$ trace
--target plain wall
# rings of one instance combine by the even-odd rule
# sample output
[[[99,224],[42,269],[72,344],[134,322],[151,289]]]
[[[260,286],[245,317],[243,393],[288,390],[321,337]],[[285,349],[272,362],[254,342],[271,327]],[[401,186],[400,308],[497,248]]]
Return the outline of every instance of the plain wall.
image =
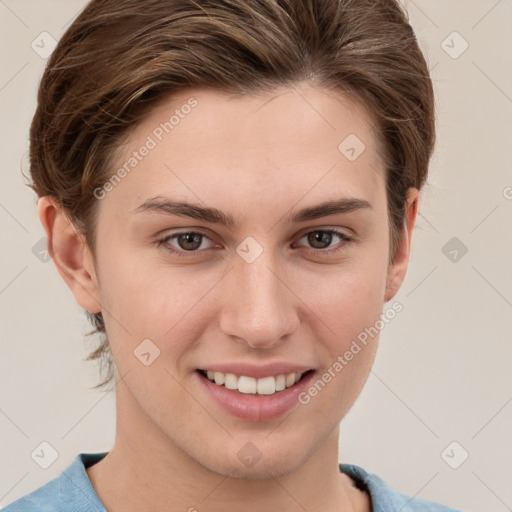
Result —
[[[341,425],[340,459],[372,470],[400,492],[475,512],[512,511],[512,348],[511,337],[512,303],[512,176],[509,153],[512,145],[512,2],[493,0],[420,0],[405,2],[414,28],[430,64],[437,95],[438,139],[428,187],[424,188],[408,274],[397,299],[404,308],[382,332],[376,362],[362,395]],[[1,125],[0,144],[0,222],[2,237],[0,284],[1,344],[0,377],[0,507],[58,475],[79,452],[108,451],[114,442],[114,395],[90,389],[99,379],[96,364],[82,361],[95,341],[84,336],[89,327],[82,312],[51,261],[42,261],[37,249],[44,232],[37,218],[35,195],[25,184],[21,172],[28,174],[26,154],[29,127],[36,103],[36,90],[46,62],[30,45],[45,31],[57,40],[86,2],[75,0],[7,0],[0,2],[1,41],[0,96]],[[44,440],[58,451],[58,459],[47,469],[40,468],[30,455]],[[470,456],[455,470],[461,461],[466,451]]]

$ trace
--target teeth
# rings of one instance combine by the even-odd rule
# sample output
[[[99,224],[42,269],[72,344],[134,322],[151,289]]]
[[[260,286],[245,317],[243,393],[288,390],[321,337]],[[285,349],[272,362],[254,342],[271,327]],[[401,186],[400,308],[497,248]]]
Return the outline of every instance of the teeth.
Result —
[[[285,389],[286,387],[286,379],[285,375],[279,375],[276,379],[275,390],[277,391],[281,391]]]
[[[257,392],[257,385],[258,381],[254,378],[245,376],[241,376],[238,380],[238,392],[249,394],[249,393],[253,394]]]
[[[235,374],[226,374],[225,376],[225,380],[224,384],[227,389],[231,389],[234,390],[238,389],[238,380]]]
[[[258,379],[257,384],[257,393],[267,395],[274,394],[276,390],[276,381],[274,377],[270,376],[271,377],[262,378]]]
[[[237,390],[241,393],[250,394],[271,395],[293,385],[299,381],[304,373],[298,373],[282,374],[275,377],[271,376],[258,379],[247,376],[237,376],[231,373],[226,374],[219,372],[215,372],[208,370],[206,374],[209,380],[219,385],[223,385],[228,389]]]
[[[214,372],[214,380],[216,384],[220,385],[224,384],[225,379],[225,375],[223,373],[219,372]]]

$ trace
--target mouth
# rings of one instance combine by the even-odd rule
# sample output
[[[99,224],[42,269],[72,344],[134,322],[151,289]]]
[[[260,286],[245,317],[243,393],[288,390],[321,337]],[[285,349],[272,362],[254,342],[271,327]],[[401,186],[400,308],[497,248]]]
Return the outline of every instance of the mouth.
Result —
[[[250,422],[265,422],[281,417],[299,404],[298,398],[310,384],[315,375],[316,371],[303,366],[293,365],[282,362],[269,363],[264,367],[238,362],[214,367],[197,369],[194,373],[201,384],[200,388],[207,398],[230,415]]]
[[[198,369],[197,372],[204,378],[218,386],[245,395],[276,395],[294,386],[299,383],[314,371],[313,369],[298,373],[294,372],[259,378],[243,375],[236,375],[232,373],[224,373],[210,370]]]

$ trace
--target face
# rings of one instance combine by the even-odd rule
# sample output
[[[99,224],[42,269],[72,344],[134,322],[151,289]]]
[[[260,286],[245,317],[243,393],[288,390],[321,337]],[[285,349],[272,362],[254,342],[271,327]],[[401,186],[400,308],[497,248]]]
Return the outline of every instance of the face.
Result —
[[[121,427],[159,441],[161,449],[177,449],[202,467],[223,475],[252,479],[286,475],[301,466],[328,440],[335,440],[338,424],[360,393],[374,358],[378,335],[361,344],[357,336],[377,322],[404,269],[389,264],[389,231],[384,168],[371,117],[352,97],[299,83],[296,88],[278,89],[266,95],[232,98],[211,90],[188,90],[165,100],[137,126],[116,158],[119,179],[99,191],[95,265],[90,271],[116,364],[116,377],[125,379],[116,388]]]

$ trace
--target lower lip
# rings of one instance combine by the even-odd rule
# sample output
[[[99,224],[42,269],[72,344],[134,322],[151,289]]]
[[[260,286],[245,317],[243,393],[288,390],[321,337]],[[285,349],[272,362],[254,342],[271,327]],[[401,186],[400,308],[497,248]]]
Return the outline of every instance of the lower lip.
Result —
[[[294,405],[298,403],[298,396],[308,385],[315,373],[314,371],[305,376],[298,382],[290,387],[271,395],[245,394],[235,390],[231,390],[212,382],[198,372],[196,372],[199,379],[208,394],[225,410],[232,415],[245,420],[256,422],[270,420],[279,417],[291,409]]]

